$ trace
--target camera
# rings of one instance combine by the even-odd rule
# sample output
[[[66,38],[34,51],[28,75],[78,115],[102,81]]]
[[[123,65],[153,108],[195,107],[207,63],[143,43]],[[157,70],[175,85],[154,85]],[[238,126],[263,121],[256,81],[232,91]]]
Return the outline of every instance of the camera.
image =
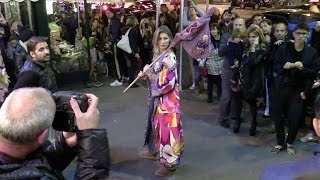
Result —
[[[76,100],[78,104],[80,109],[82,112],[86,112],[89,106],[87,97],[84,93],[68,91],[58,91],[53,94],[53,98],[56,104],[56,111],[54,120],[52,125],[53,129],[58,130],[56,131],[74,132],[78,129],[77,128],[75,120],[75,115],[71,107],[70,103],[70,99],[72,98]]]

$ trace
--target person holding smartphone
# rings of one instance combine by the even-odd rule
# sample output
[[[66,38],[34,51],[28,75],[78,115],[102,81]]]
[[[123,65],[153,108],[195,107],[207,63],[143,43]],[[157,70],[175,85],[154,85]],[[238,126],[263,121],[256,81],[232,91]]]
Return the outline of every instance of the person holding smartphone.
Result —
[[[250,137],[256,135],[257,117],[258,103],[257,99],[261,97],[262,99],[264,92],[264,71],[266,60],[266,45],[264,36],[262,30],[257,26],[255,25],[248,28],[247,33],[247,38],[248,42],[245,48],[245,52],[243,58],[242,70],[243,80],[243,98],[249,105],[251,116],[251,126],[249,130]],[[235,128],[237,131],[240,127],[241,122],[237,122]]]

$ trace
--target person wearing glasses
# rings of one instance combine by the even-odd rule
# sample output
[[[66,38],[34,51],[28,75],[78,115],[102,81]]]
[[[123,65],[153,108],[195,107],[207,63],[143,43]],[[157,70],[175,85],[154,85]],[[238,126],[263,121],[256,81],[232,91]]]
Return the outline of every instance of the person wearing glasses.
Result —
[[[272,148],[272,152],[276,154],[286,149],[289,154],[295,154],[295,149],[293,145],[298,131],[298,129],[303,112],[303,99],[306,99],[305,91],[310,88],[317,76],[318,67],[320,60],[317,52],[314,48],[310,47],[305,44],[309,34],[309,27],[305,24],[301,23],[296,26],[293,33],[294,41],[291,43],[286,43],[279,47],[275,55],[275,59],[273,69],[274,74],[273,91],[273,100],[271,105],[272,109],[271,117],[275,125],[277,145]],[[285,114],[288,118],[288,135],[286,139],[285,124],[283,117],[282,119],[282,114]]]

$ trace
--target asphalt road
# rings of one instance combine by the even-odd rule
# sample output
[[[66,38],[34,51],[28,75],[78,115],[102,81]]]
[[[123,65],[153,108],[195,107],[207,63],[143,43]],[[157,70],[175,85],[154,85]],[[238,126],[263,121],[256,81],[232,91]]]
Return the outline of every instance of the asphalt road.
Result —
[[[304,158],[312,155],[312,150],[316,144],[311,144],[296,142],[297,155],[289,155],[285,152],[275,155],[270,152],[272,146],[275,145],[275,135],[270,132],[270,119],[263,119],[259,114],[258,121],[257,137],[250,137],[248,133],[249,127],[248,121],[250,120],[247,105],[242,115],[245,121],[240,130],[239,134],[233,134],[231,129],[226,129],[217,125],[218,109],[218,102],[216,99],[210,104],[206,103],[206,94],[197,95],[192,90],[186,90],[181,93],[182,115],[182,119],[184,128],[185,144],[185,150],[181,160],[181,165],[173,176],[164,178],[158,178],[154,175],[154,171],[159,167],[159,162],[145,160],[138,158],[138,153],[142,148],[143,143],[146,114],[147,90],[142,87],[131,89],[125,94],[122,93],[124,86],[120,87],[111,87],[107,85],[112,81],[109,78],[109,82],[104,87],[98,88],[83,89],[83,87],[71,86],[78,91],[94,93],[100,98],[99,102],[99,106],[101,114],[100,128],[106,128],[108,133],[112,164],[111,169],[110,179],[123,180],[155,180],[159,179],[176,180],[257,180],[265,167],[274,163]],[[67,179],[71,179],[74,173],[75,163],[73,163],[65,173]]]

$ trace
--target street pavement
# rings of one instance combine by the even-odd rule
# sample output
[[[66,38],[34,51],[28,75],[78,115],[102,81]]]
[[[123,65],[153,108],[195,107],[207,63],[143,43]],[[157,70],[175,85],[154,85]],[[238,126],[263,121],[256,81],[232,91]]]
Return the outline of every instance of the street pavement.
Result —
[[[218,113],[218,101],[215,99],[213,103],[209,104],[206,101],[206,95],[200,90],[200,94],[190,90],[181,91],[182,118],[184,130],[185,144],[185,149],[181,161],[181,165],[173,176],[163,178],[159,178],[154,175],[154,171],[159,167],[159,162],[140,159],[137,153],[143,148],[144,132],[146,116],[147,100],[147,89],[141,86],[130,90],[124,94],[122,92],[126,86],[116,87],[110,87],[111,78],[102,88],[84,88],[80,85],[65,87],[64,89],[93,93],[99,97],[99,107],[101,115],[100,128],[106,128],[108,133],[109,142],[111,153],[111,164],[110,179],[139,180],[152,180],[156,179],[179,180],[247,180],[257,180],[264,168],[273,163],[301,159],[312,155],[312,150],[316,144],[312,143],[296,143],[297,155],[289,155],[284,151],[274,156],[270,151],[272,146],[275,145],[275,134],[271,133],[272,129],[270,119],[263,119],[261,115],[258,118],[258,131],[256,137],[250,137],[248,133],[249,127],[249,123],[248,106],[246,106],[243,114],[244,122],[240,130],[239,134],[233,134],[231,129],[226,129],[219,126],[217,121]],[[75,161],[65,172],[65,176],[70,180],[74,173]]]

